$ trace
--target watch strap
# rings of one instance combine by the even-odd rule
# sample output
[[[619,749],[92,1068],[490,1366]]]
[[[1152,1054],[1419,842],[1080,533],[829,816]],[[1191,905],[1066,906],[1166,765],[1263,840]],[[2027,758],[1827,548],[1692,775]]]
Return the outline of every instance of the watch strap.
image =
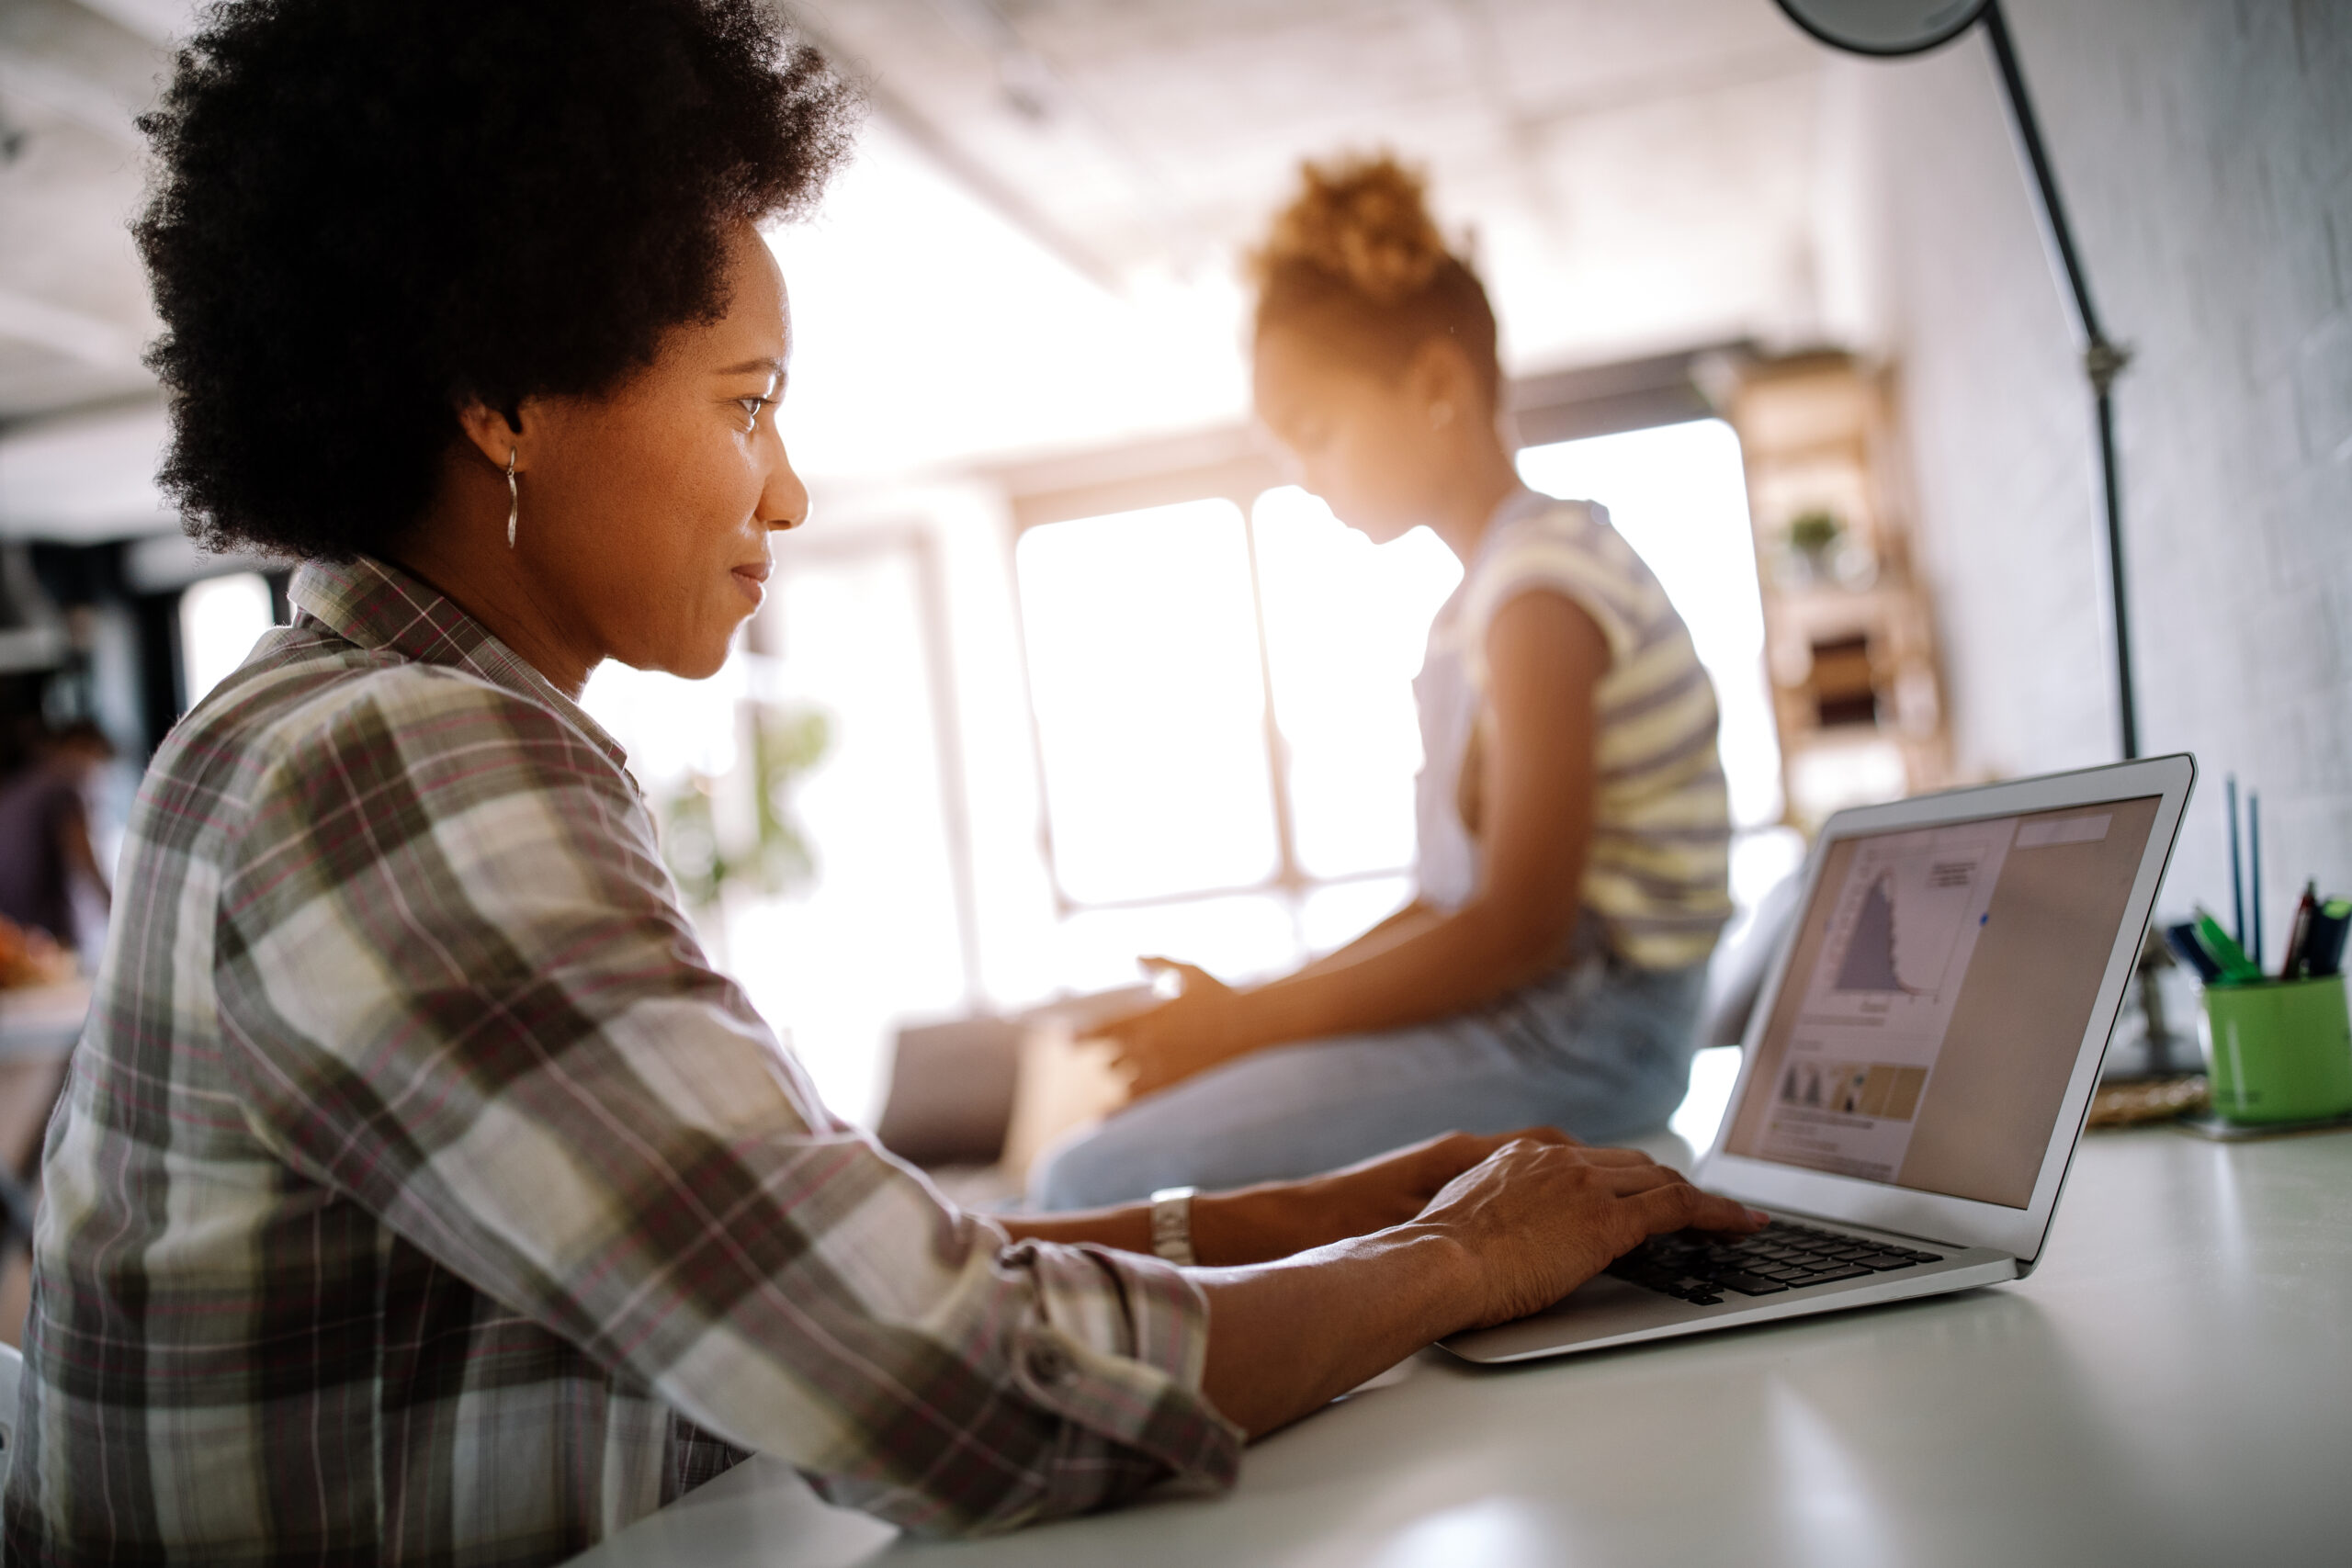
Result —
[[[1189,1185],[1153,1190],[1149,1200],[1149,1218],[1152,1250],[1158,1257],[1182,1266],[1194,1266],[1197,1262],[1192,1241],[1192,1210],[1196,1190]]]

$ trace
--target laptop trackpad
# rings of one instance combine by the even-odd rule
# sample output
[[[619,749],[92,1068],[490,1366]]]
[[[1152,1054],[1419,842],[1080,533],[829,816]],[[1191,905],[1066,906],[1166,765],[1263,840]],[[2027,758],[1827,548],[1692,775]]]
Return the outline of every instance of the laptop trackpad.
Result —
[[[1572,1324],[1581,1336],[1588,1334],[1598,1337],[1687,1318],[1696,1312],[1689,1303],[1603,1272],[1551,1306],[1519,1322],[1527,1323]]]
[[[1552,1306],[1505,1325],[1454,1336],[1442,1342],[1449,1350],[1476,1361],[1505,1360],[1689,1322],[1707,1310],[1603,1273]]]

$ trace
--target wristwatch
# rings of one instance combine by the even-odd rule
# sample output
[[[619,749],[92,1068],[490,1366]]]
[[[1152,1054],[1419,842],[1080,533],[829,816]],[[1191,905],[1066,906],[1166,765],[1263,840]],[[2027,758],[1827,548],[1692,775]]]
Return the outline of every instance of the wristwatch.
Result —
[[[1182,1266],[1194,1266],[1197,1262],[1192,1241],[1192,1209],[1196,1189],[1188,1185],[1154,1190],[1149,1196],[1151,1247],[1156,1256]]]

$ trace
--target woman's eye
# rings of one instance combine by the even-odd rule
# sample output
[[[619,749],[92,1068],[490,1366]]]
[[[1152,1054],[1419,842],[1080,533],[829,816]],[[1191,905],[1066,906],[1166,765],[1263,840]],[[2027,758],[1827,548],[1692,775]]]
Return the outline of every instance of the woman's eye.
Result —
[[[761,414],[773,400],[764,397],[750,397],[734,400],[745,412],[747,416],[747,429],[755,425]]]

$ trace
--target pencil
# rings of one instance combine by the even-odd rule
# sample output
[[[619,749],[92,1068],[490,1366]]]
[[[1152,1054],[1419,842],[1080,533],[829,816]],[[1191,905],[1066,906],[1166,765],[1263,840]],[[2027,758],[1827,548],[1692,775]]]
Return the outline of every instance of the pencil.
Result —
[[[2237,782],[2232,773],[2225,778],[2225,800],[2229,821],[2228,830],[2230,872],[2232,882],[2233,921],[2233,936],[2243,949],[2246,933],[2239,820]]]

